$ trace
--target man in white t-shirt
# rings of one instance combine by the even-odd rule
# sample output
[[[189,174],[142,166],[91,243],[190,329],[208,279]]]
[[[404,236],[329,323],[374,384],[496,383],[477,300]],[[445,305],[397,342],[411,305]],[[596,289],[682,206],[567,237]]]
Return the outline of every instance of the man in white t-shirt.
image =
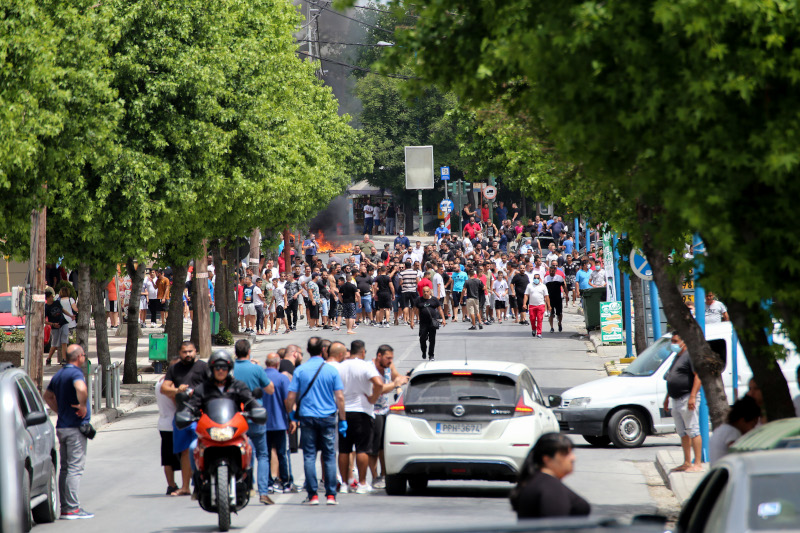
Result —
[[[342,363],[335,366],[341,377],[344,389],[347,429],[344,437],[339,437],[339,455],[338,462],[343,481],[348,480],[352,467],[350,463],[350,454],[355,447],[358,482],[355,492],[361,494],[369,493],[371,489],[366,480],[369,458],[368,454],[371,450],[374,421],[374,405],[383,390],[383,381],[374,364],[368,363],[364,360],[366,353],[363,341],[352,341],[351,346],[351,358],[345,359],[346,349],[343,343],[338,342],[332,343],[329,349],[329,361]]]
[[[374,217],[374,210],[370,203],[369,198],[366,198],[365,204],[363,208],[364,216],[364,229],[363,233],[368,234],[372,233]]]
[[[533,280],[527,287],[524,294],[523,305],[523,309],[527,307],[529,313],[532,332],[532,336],[542,338],[542,331],[544,312],[550,310],[550,305],[549,296],[546,287],[542,281],[540,275],[537,273],[533,275]]]
[[[548,253],[546,256],[546,264],[548,265],[552,263],[552,261],[557,261],[560,255],[556,251],[556,247],[554,243],[550,243],[548,247]]]
[[[715,299],[714,293],[710,291],[706,293],[705,300],[706,305],[705,310],[705,323],[708,324],[718,323],[730,320],[726,306],[721,302]]]

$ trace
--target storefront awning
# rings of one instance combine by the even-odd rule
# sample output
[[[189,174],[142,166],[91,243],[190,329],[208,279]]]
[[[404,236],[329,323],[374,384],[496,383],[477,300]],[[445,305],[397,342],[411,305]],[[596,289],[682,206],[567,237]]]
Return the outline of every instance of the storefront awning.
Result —
[[[366,180],[362,180],[358,182],[353,184],[348,188],[348,194],[363,195],[368,195],[373,196],[382,194],[382,190],[380,188],[370,184]]]

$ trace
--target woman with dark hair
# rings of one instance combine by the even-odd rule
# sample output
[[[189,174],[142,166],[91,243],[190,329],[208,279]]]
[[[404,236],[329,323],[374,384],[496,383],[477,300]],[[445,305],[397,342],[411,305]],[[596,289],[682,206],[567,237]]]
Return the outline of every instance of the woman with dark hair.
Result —
[[[541,436],[525,460],[517,486],[511,491],[510,498],[512,507],[517,513],[519,519],[552,517],[583,516],[590,514],[590,504],[560,482],[564,477],[572,472],[575,459],[572,442],[565,436],[558,433],[548,433]]]

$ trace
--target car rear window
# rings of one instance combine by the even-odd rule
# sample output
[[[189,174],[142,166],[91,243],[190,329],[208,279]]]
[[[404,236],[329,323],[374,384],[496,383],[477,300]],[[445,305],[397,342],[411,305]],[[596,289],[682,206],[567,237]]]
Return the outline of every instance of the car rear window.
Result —
[[[415,377],[410,382],[405,400],[406,404],[421,403],[431,403],[488,402],[510,404],[516,404],[516,383],[511,377],[484,374],[456,375],[449,373],[441,374],[426,374]]]
[[[11,296],[0,296],[0,313],[11,313]]]
[[[800,530],[800,473],[791,472],[775,474],[752,476],[750,480],[750,502],[748,511],[750,527],[754,530]]]

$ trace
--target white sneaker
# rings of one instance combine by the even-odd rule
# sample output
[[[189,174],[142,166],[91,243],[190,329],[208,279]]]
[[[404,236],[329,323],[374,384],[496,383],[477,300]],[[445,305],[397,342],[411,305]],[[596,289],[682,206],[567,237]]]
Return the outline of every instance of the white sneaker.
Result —
[[[376,489],[385,489],[386,484],[385,481],[385,476],[381,476],[373,480],[372,488]]]
[[[358,488],[356,489],[356,493],[359,494],[368,494],[372,491],[372,487],[368,484],[358,484]]]
[[[338,492],[340,494],[349,494],[347,493],[351,491],[348,490],[348,485],[346,484],[340,484],[340,486]]]

